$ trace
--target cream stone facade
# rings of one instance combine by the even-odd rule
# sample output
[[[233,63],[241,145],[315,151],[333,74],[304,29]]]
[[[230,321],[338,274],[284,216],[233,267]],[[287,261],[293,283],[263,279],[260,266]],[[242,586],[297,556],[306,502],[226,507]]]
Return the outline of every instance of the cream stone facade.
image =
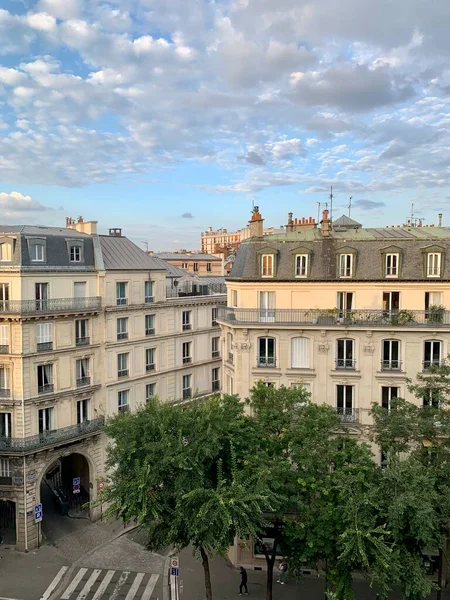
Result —
[[[218,308],[226,303],[224,295],[206,295],[189,298],[166,298],[166,267],[163,261],[150,257],[115,229],[107,236],[97,235],[96,223],[68,220],[65,228],[0,226],[0,517],[14,522],[17,549],[33,549],[38,543],[39,527],[35,521],[34,507],[41,503],[43,486],[50,487],[63,512],[71,509],[74,489],[79,485],[79,498],[85,501],[96,499],[104,474],[106,440],[102,430],[106,418],[120,410],[133,410],[144,403],[149,395],[157,395],[163,400],[183,401],[195,395],[205,395],[221,389],[220,329],[216,320]],[[90,510],[90,518],[96,519],[98,510]]]

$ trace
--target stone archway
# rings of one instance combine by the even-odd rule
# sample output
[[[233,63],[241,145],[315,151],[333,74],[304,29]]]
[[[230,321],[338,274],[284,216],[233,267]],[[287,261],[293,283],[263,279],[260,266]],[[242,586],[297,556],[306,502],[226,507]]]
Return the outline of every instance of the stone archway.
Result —
[[[17,540],[17,517],[16,502],[8,499],[2,499],[0,496],[0,535],[5,545],[15,545]]]

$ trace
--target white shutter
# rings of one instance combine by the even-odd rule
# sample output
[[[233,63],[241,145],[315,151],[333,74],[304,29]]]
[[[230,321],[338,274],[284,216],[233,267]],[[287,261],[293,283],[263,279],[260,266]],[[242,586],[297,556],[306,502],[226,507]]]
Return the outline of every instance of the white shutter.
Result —
[[[291,339],[291,368],[310,368],[310,342],[309,338],[299,337]]]
[[[5,325],[0,325],[0,346],[8,346],[9,344],[9,327],[6,323]]]
[[[42,323],[37,325],[37,344],[52,342],[52,323]]]

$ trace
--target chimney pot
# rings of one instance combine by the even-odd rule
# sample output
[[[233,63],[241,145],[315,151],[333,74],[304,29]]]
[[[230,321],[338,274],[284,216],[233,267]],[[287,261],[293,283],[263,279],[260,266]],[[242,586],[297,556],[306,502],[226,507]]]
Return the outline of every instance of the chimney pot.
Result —
[[[438,215],[438,226],[441,227],[442,225],[442,219],[443,215],[444,214],[440,213]]]

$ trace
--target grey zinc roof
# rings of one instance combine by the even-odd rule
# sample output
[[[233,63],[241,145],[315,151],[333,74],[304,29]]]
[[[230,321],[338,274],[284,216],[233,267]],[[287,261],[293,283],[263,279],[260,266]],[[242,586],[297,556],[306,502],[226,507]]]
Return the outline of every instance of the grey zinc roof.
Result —
[[[221,261],[221,259],[215,256],[211,255],[198,253],[194,254],[173,253],[167,252],[163,252],[159,253],[156,253],[153,255],[164,260],[198,260],[217,261]]]
[[[168,272],[168,277],[175,278],[180,278],[186,275],[187,273],[186,271],[158,257],[158,260],[164,264],[164,266]]]
[[[338,227],[338,228],[342,227],[342,228],[346,227],[351,228],[358,228],[362,227],[362,225],[356,221],[345,215],[343,215],[340,217],[332,223],[333,227],[334,228]]]
[[[165,263],[157,258],[148,254],[137,246],[126,237],[101,235],[99,236],[105,269],[108,270],[121,270],[125,271],[130,270],[167,270]]]

